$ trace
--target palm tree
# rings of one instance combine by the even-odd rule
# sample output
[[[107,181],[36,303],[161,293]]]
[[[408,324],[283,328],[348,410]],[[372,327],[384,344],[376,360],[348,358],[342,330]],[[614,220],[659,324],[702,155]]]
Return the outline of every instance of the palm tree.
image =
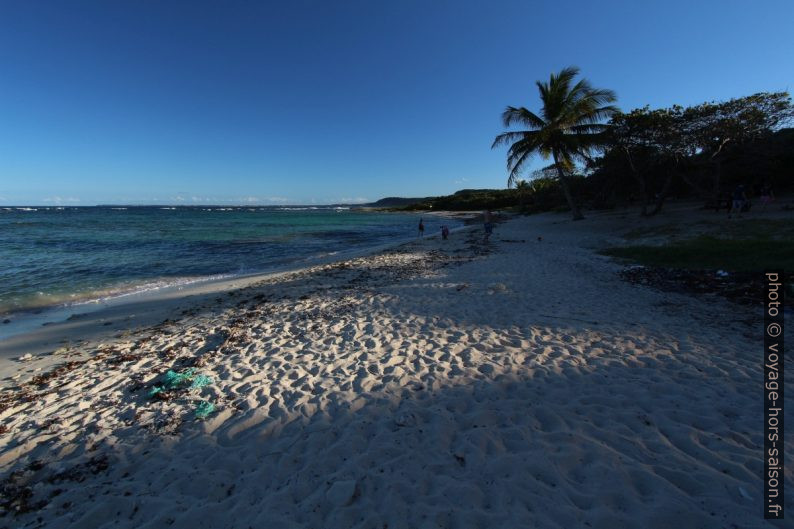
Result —
[[[495,138],[492,148],[502,145],[510,145],[507,158],[507,165],[509,173],[508,188],[516,183],[523,168],[536,152],[545,159],[553,158],[560,183],[575,220],[584,218],[572,195],[566,172],[572,172],[575,160],[586,158],[590,150],[604,143],[606,125],[600,123],[619,109],[609,104],[616,100],[616,94],[610,90],[593,88],[586,79],[581,79],[572,86],[573,79],[579,74],[579,68],[568,67],[556,74],[551,74],[548,82],[536,82],[543,105],[539,116],[525,108],[508,106],[502,115],[504,126],[509,127],[514,124],[525,126],[528,130],[504,132]]]

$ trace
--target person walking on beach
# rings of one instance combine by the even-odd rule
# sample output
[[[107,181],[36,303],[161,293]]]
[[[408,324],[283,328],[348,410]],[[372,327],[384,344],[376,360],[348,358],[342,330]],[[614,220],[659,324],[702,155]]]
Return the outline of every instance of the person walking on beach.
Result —
[[[773,192],[772,187],[767,181],[762,186],[760,191],[760,195],[761,209],[765,209],[765,206],[769,204],[774,200],[774,196]]]
[[[484,213],[483,217],[484,223],[484,228],[485,234],[484,239],[487,243],[492,233],[493,229],[493,216],[489,208]]]
[[[449,231],[448,227],[445,225],[444,224],[441,228],[441,233],[443,241],[448,239]]]
[[[418,235],[419,237],[423,237],[424,231],[424,227],[423,220],[421,217],[419,222],[418,229]]]
[[[739,217],[740,218],[747,199],[744,185],[739,184],[735,189],[732,196],[732,202],[731,206],[728,211],[728,218],[732,218],[732,214],[735,210]]]

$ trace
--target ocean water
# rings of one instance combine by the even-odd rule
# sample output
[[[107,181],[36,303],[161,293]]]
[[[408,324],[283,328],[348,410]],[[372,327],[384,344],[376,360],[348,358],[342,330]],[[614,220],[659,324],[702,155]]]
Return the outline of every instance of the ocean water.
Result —
[[[314,260],[416,237],[419,215],[375,212],[345,208],[281,207],[92,207],[0,208],[0,314],[41,310],[48,307],[87,303],[174,285],[303,266]],[[426,233],[435,234],[443,223],[451,228],[461,224],[456,221],[425,216]]]

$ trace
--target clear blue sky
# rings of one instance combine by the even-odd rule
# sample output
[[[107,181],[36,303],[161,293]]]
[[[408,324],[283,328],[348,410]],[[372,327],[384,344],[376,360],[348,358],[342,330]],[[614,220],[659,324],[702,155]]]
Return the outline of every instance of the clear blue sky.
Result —
[[[621,108],[688,104],[792,88],[794,74],[793,1],[722,1],[648,2],[418,1],[182,1],[4,1],[0,4],[0,204],[191,203],[322,203],[402,196],[447,194],[462,188],[505,187],[505,149],[490,151],[492,138],[502,130],[499,115],[506,105],[539,106],[534,82],[567,65],[577,65],[595,86],[615,89]]]

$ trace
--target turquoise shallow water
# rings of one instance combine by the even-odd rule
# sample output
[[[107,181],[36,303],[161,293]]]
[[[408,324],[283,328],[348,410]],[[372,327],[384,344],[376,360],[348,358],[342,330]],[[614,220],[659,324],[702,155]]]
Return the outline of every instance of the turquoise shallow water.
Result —
[[[66,207],[34,208],[0,208],[0,314],[84,302],[207,279],[261,272],[301,265],[314,259],[349,251],[353,251],[415,237],[419,216],[337,208],[266,207]],[[443,223],[453,227],[458,223],[445,219],[425,216],[426,233],[437,233]]]

